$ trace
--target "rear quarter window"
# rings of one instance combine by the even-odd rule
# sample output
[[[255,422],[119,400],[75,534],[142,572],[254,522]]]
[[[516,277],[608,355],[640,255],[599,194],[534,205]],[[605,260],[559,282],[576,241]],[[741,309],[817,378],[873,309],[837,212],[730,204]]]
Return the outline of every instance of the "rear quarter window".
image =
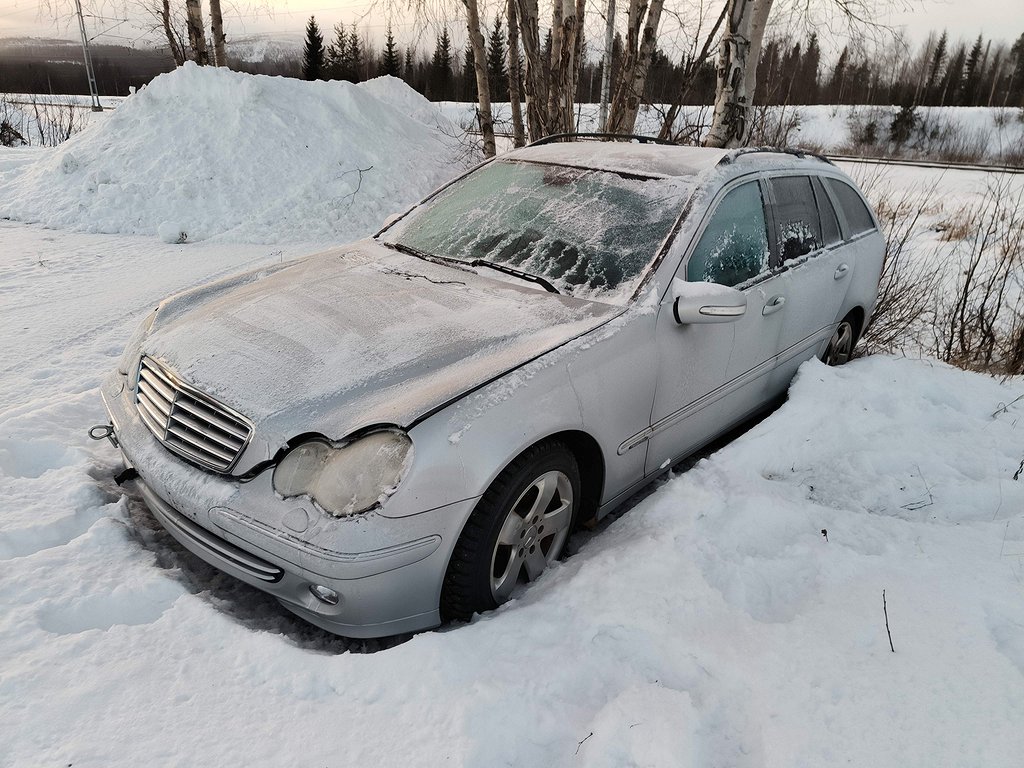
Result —
[[[840,180],[832,178],[823,179],[836,198],[846,223],[847,237],[852,237],[875,229],[875,224],[869,211],[860,194],[850,185]]]
[[[810,179],[806,176],[784,176],[770,179],[774,200],[773,209],[777,230],[780,255],[783,263],[797,259],[822,248],[822,232],[816,203]]]

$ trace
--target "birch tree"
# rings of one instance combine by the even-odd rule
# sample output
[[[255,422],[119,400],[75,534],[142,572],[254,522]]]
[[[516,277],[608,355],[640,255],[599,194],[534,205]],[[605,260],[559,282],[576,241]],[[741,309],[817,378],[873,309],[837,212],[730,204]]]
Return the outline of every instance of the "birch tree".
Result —
[[[512,120],[513,146],[517,148],[525,145],[525,134],[521,104],[520,83],[521,79],[518,17],[517,8],[517,0],[507,0],[507,29],[508,45],[507,43],[509,94]]]
[[[757,59],[751,56],[755,31],[761,35],[756,41],[756,50],[760,50],[766,24],[756,27],[755,18],[760,19],[762,13],[766,22],[773,0],[728,0],[724,33],[720,42],[717,75],[716,97],[711,127],[703,142],[705,146],[722,148],[741,146],[746,142],[750,127],[749,113],[751,92],[747,91],[748,84],[755,85]]]
[[[627,15],[627,31],[623,62],[620,68],[605,130],[612,133],[632,133],[643,96],[652,60],[656,49],[657,37],[664,0],[651,0],[649,6],[647,0],[630,0]]]
[[[190,48],[192,49],[195,62],[201,66],[209,65],[209,57],[200,0],[186,0],[187,25]]]
[[[483,150],[485,157],[493,157],[496,153],[489,80],[487,74],[487,61],[483,34],[481,30],[477,0],[464,0],[467,16],[467,21],[470,43],[473,52],[474,66],[477,88],[477,117],[483,140]]]
[[[220,67],[226,67],[227,63],[225,49],[225,36],[223,26],[223,20],[221,8],[221,0],[209,0],[210,4],[211,24],[211,33],[214,51],[214,65]]]

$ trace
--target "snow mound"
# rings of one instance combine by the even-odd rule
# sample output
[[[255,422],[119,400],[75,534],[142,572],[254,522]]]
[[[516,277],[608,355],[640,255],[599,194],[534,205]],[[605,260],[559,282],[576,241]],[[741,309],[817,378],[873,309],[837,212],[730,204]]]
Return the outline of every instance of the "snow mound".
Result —
[[[410,87],[402,79],[385,75],[360,83],[358,87],[415,119],[449,134],[453,133],[454,123],[444,116],[438,103],[431,102],[424,96]]]
[[[358,86],[345,82],[309,82],[186,65],[153,81],[104,120],[51,151],[38,153],[33,161],[0,168],[0,217],[83,231],[156,235],[169,242],[191,242],[208,238],[244,242],[347,241],[370,233],[389,215],[414,202],[454,175],[458,133],[437,111],[424,108],[425,101],[395,77]]]

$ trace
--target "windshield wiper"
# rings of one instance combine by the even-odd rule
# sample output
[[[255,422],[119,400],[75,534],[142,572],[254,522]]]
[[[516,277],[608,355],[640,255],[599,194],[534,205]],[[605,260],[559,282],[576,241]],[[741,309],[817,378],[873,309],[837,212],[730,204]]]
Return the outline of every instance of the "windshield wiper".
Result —
[[[548,291],[557,294],[561,293],[554,285],[544,278],[539,276],[510,267],[504,264],[489,261],[481,259],[476,259],[469,262],[463,262],[474,267],[487,267],[516,277],[526,281],[535,283],[542,286]]]

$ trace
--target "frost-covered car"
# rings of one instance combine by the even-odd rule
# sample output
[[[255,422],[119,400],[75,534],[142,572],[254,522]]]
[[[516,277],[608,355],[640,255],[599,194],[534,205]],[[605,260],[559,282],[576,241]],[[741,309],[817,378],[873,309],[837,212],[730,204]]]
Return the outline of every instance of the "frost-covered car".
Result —
[[[288,609],[326,630],[349,636],[381,636],[423,629],[495,607],[558,559],[574,526],[606,514],[674,463],[741,422],[783,393],[800,363],[816,355],[830,364],[847,360],[876,298],[884,247],[876,219],[849,178],[826,160],[783,152],[733,151],[640,144],[565,142],[530,146],[484,164],[428,197],[371,239],[203,286],[164,300],[140,326],[102,390],[114,435],[152,513],[183,546],[222,570],[277,597]]]

